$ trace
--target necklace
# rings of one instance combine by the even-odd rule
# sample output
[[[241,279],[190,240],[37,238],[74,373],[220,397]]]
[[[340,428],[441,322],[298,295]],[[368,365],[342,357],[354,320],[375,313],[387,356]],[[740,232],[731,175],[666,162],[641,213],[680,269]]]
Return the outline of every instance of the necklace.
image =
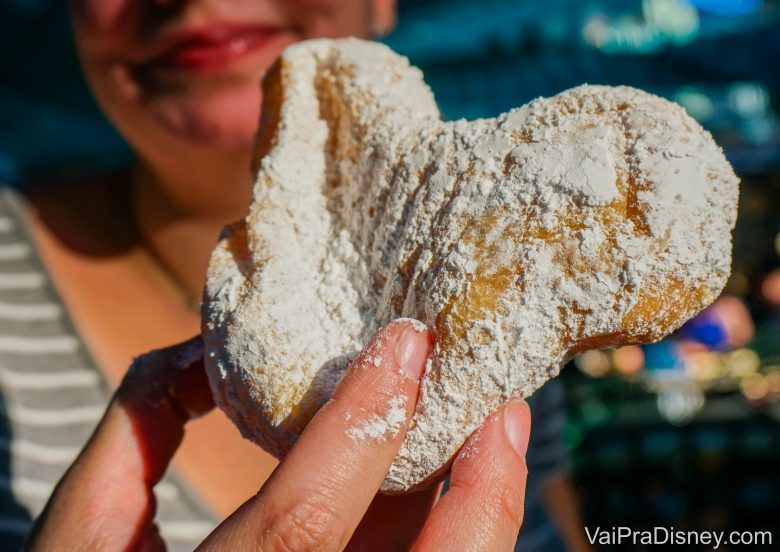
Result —
[[[201,298],[192,293],[186,284],[185,280],[181,277],[158,251],[154,244],[146,238],[139,222],[137,194],[138,186],[142,179],[150,178],[141,167],[137,166],[131,171],[130,178],[128,203],[131,207],[132,223],[134,225],[139,245],[156,268],[173,287],[188,311],[196,314],[200,314]]]
[[[186,286],[184,282],[157,252],[153,246],[145,240],[142,239],[142,247],[152,261],[158,269],[172,285],[175,289],[187,310],[196,314],[200,314],[201,302],[201,298],[193,295]]]

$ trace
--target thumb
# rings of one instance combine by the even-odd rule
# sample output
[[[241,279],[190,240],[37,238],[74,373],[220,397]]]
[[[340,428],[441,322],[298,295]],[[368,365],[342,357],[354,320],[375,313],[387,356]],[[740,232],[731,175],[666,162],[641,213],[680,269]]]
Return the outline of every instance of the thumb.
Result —
[[[188,420],[206,412],[214,407],[202,361],[203,345],[199,336],[184,343],[140,356],[132,364],[90,440],[57,486],[32,531],[30,544],[37,549],[135,549],[146,537],[155,512],[153,487],[162,477],[183,436],[184,425]]]

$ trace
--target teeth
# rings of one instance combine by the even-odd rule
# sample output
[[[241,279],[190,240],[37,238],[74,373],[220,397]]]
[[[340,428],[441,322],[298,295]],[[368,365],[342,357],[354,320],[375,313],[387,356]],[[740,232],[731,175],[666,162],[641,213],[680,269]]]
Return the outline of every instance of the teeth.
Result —
[[[229,44],[230,49],[235,53],[241,53],[247,50],[249,46],[249,42],[250,38],[246,36],[240,36],[242,37],[237,37],[231,40]]]
[[[339,381],[348,363],[378,329],[397,317],[416,318],[434,330],[436,342],[413,421],[382,489],[397,492],[417,488],[441,468],[489,413],[511,396],[527,396],[559,372],[562,362],[584,350],[660,339],[718,296],[728,274],[730,233],[736,217],[737,178],[712,138],[678,106],[638,90],[622,87],[583,86],[531,103],[491,120],[443,122],[420,72],[384,46],[353,39],[306,41],[289,48],[264,80],[264,107],[256,155],[258,174],[249,216],[226,230],[212,257],[204,302],[204,336],[208,352],[206,364],[217,401],[247,436],[276,455],[284,454]]]

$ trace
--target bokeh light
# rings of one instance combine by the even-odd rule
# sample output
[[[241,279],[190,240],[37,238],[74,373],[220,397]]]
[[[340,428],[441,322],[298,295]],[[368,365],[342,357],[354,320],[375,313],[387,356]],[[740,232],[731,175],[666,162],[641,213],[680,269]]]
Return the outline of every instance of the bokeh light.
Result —
[[[626,376],[632,376],[638,374],[644,366],[644,354],[640,346],[631,345],[619,348],[614,351],[612,357],[612,361],[617,371]]]
[[[657,408],[662,417],[672,424],[680,426],[691,422],[704,404],[705,400],[703,392],[698,386],[692,385],[680,384],[680,385],[672,387],[660,393],[657,398]]]
[[[721,16],[737,16],[750,14],[760,9],[764,3],[763,0],[689,0],[691,4],[704,13],[709,13]]]
[[[740,390],[742,393],[749,401],[756,402],[762,401],[768,398],[770,387],[770,382],[766,376],[754,373],[745,377],[740,383]]]
[[[780,269],[776,269],[765,277],[760,287],[761,296],[769,303],[773,305],[780,305]]]
[[[607,374],[610,368],[610,361],[607,352],[595,350],[593,351],[588,351],[576,357],[575,364],[583,373],[593,378],[600,378]]]
[[[685,361],[687,372],[693,380],[704,383],[709,383],[714,381],[722,375],[721,361],[717,353],[710,351],[695,351],[686,356]]]
[[[759,368],[761,361],[759,355],[753,350],[745,348],[740,348],[725,354],[724,363],[728,371],[737,378],[745,378],[754,374]]]

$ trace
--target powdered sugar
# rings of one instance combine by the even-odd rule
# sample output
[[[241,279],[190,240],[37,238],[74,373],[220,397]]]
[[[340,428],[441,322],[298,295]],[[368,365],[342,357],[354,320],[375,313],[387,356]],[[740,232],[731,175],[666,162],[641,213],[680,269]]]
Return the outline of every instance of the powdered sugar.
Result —
[[[406,421],[407,417],[406,412],[406,405],[407,397],[400,395],[389,400],[385,414],[381,417],[376,414],[372,414],[357,426],[351,427],[347,430],[347,434],[354,440],[361,440],[372,439],[377,441],[385,439],[388,435],[394,438],[398,436],[402,426]]]
[[[411,325],[413,329],[420,333],[427,332],[428,330],[427,326],[418,320],[412,318],[404,317],[400,317],[395,320],[396,322],[403,323],[407,323]]]
[[[467,440],[461,449],[456,460],[468,459],[476,456],[479,451],[479,447],[482,436],[483,428],[481,425]]]
[[[443,122],[419,71],[383,46],[354,40],[306,42],[287,49],[278,70],[266,83],[260,166],[250,216],[227,230],[212,258],[203,305],[208,368],[216,399],[247,436],[278,455],[285,453],[342,376],[346,365],[380,327],[399,317],[411,317],[432,328],[436,341],[412,423],[382,489],[399,492],[417,486],[444,464],[488,414],[511,396],[527,396],[558,372],[563,360],[584,349],[659,339],[718,296],[730,269],[730,233],[736,214],[737,179],[710,136],[678,106],[635,89],[583,86],[527,105],[491,120]],[[367,438],[393,425],[384,419],[354,428]]]

